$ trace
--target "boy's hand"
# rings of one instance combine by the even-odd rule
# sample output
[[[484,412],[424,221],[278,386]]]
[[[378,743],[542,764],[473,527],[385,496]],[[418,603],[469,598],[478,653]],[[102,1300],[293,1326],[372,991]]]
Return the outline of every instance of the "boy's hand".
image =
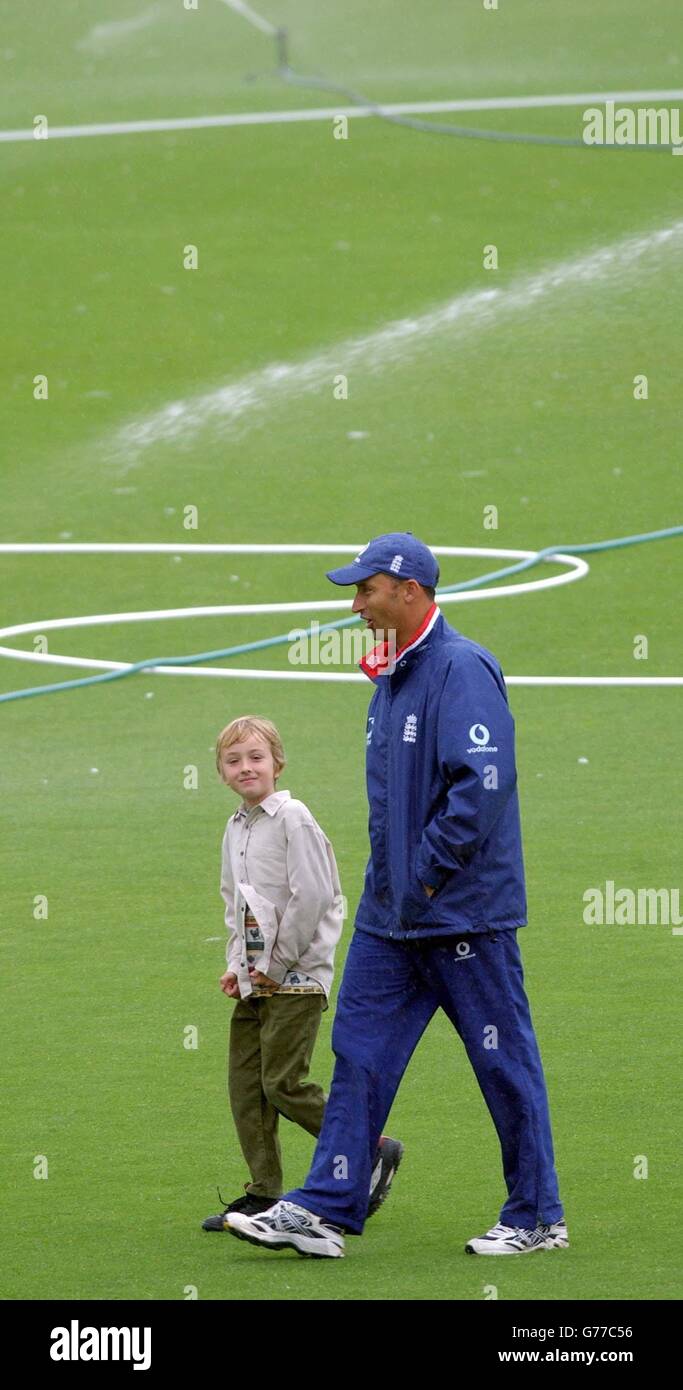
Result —
[[[237,975],[232,972],[227,972],[220,978],[220,988],[228,997],[237,998],[241,998]]]
[[[271,993],[279,990],[279,983],[252,967],[249,967],[249,972],[251,983],[269,987]]]

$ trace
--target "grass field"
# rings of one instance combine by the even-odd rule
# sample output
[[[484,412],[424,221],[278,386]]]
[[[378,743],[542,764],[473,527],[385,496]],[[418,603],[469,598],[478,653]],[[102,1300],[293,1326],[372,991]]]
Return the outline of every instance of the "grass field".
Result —
[[[339,141],[329,120],[1,143],[6,225],[0,248],[8,340],[0,402],[4,461],[0,542],[322,543],[360,546],[379,531],[411,529],[431,545],[535,549],[630,535],[681,524],[683,157],[450,138],[359,117]],[[680,1296],[679,1253],[669,1237],[680,1191],[680,938],[667,925],[585,926],[582,896],[590,886],[680,887],[681,747],[680,687],[512,686],[530,912],[520,940],[550,1095],[558,1169],[572,1247],[534,1260],[478,1262],[463,1255],[464,1240],[493,1224],[504,1196],[496,1136],[457,1037],[439,1015],[417,1049],[386,1128],[407,1146],[390,1203],[334,1265],[272,1255],[199,1229],[221,1190],[230,1200],[246,1180],[224,1092],[229,1004],[217,987],[225,956],[218,864],[223,826],[235,803],[214,773],[212,741],[227,720],[251,710],[276,720],[289,758],[282,784],[307,802],[333,841],[351,914],[338,957],[338,984],[368,851],[362,748],[370,685],[143,676],[3,705],[3,1021],[7,1055],[2,1298],[221,1300],[482,1300],[493,1283],[500,1299],[670,1300]],[[675,0],[501,2],[496,13],[470,2],[260,0],[259,11],[289,29],[292,64],[385,102],[683,88],[680,9]],[[2,2],[0,130],[30,129],[37,113],[53,126],[338,106],[340,98],[278,79],[270,40],[217,0],[188,13],[177,0],[44,2],[27,9]],[[682,537],[589,556],[590,574],[566,587],[443,608],[447,621],[495,652],[507,676],[680,676]],[[0,554],[2,627],[75,615],[336,598],[322,556]],[[49,651],[106,661],[200,652],[284,632],[303,618],[263,614],[131,622],[49,633]],[[581,137],[582,104],[453,114],[438,119],[501,131]],[[0,657],[0,692],[88,674]],[[304,1179],[313,1141],[282,1122],[289,1183]],[[331,1008],[323,1020],[312,1073],[325,1086],[331,1076]],[[444,559],[441,583],[456,583],[504,562]],[[241,666],[288,669],[282,647],[237,658]],[[498,247],[498,270],[482,268],[487,245]],[[334,397],[336,375],[348,376],[348,400]],[[198,269],[183,268],[186,246],[197,246]],[[636,637],[648,637],[648,660],[634,659]],[[48,1181],[33,1177],[38,1155],[48,1159]],[[184,789],[186,767],[198,768],[198,789]],[[38,894],[48,898],[48,919],[33,916]],[[197,529],[183,528],[185,507],[197,508]],[[33,396],[39,375],[48,377],[48,399]],[[482,524],[488,506],[498,508],[497,530]],[[647,376],[647,399],[633,397],[638,375]],[[199,1031],[195,1050],[182,1045],[188,1025]],[[0,642],[33,650],[32,634]]]

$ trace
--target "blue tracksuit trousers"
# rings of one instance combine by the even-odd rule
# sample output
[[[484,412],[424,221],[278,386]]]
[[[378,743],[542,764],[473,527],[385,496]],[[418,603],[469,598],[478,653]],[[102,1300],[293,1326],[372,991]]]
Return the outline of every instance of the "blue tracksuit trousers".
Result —
[[[404,941],[389,939],[356,929],[349,948],[332,1033],[336,1066],[311,1169],[303,1187],[284,1194],[284,1199],[298,1204],[351,1233],[361,1234],[367,1210],[372,1158],[408,1062],[432,1016],[441,1006],[460,1035],[499,1136],[508,1197],[499,1216],[505,1225],[534,1228],[538,1221],[554,1222],[564,1215],[558,1189],[544,1076],[524,986],[522,965],[514,928],[455,936]]]

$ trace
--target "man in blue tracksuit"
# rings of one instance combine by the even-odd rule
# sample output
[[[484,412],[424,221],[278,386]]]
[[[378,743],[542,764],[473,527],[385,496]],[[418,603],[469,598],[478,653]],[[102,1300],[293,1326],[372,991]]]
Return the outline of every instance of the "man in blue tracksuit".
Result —
[[[258,1216],[228,1215],[227,1228],[238,1237],[269,1247],[291,1246],[306,1255],[343,1255],[345,1232],[360,1234],[366,1215],[372,1158],[409,1059],[436,1009],[442,1008],[460,1035],[499,1136],[508,1196],[497,1222],[485,1235],[468,1240],[465,1249],[472,1254],[518,1254],[569,1245],[555,1170],[545,1082],[525,991],[516,931],[527,919],[512,717],[502,672],[492,654],[448,625],[434,600],[440,571],[433,553],[410,533],[390,533],[373,539],[351,564],[327,574],[335,584],[357,586],[353,608],[383,640],[360,665],[375,686],[367,718],[367,782],[371,853],[339,995],[332,1037],[336,1065],[312,1167],[304,1185]]]

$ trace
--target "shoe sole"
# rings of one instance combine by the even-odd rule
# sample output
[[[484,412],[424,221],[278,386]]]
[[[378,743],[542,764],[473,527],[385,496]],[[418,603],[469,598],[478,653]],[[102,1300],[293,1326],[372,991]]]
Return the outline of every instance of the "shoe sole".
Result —
[[[539,1251],[548,1248],[544,1245],[539,1245],[520,1250],[485,1248],[476,1250],[470,1242],[465,1247],[465,1252],[472,1255],[497,1256],[516,1256]]]
[[[468,1242],[465,1247],[465,1252],[469,1254],[490,1256],[497,1255],[516,1255],[534,1253],[539,1250],[549,1250],[569,1247],[568,1237],[554,1237],[541,1244],[521,1250],[499,1249],[494,1249],[489,1246],[481,1249],[474,1248],[474,1242]]]
[[[405,1150],[404,1146],[400,1141],[396,1141],[398,1148],[398,1152],[393,1160],[388,1176],[385,1178],[380,1178],[380,1184],[383,1188],[382,1195],[378,1197],[374,1197],[366,1215],[366,1220],[376,1213],[387,1199],[393,1180],[402,1160]]]
[[[272,1238],[257,1237],[232,1225],[228,1225],[224,1228],[235,1237],[263,1249],[270,1250],[276,1250],[291,1248],[304,1258],[336,1258],[344,1256],[344,1250],[335,1248],[326,1251],[314,1250],[304,1250],[291,1238],[283,1234]]]

